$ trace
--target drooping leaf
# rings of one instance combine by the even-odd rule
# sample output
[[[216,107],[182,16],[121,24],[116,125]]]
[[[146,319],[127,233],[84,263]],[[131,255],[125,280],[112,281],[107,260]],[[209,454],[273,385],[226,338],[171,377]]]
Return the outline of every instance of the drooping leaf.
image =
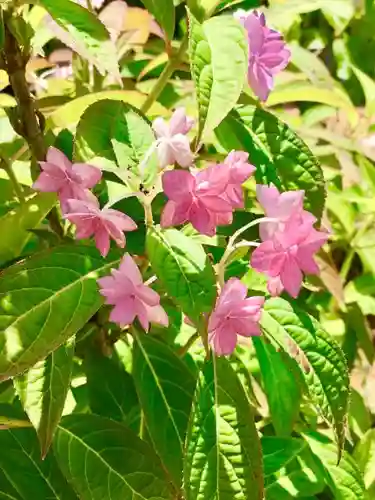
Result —
[[[204,367],[199,377],[191,415],[186,443],[186,451],[184,465],[184,487],[186,500],[199,500],[205,498],[249,500],[263,500],[263,477],[261,449],[251,406],[240,381],[226,359],[213,357]]]
[[[36,499],[67,500],[78,500],[78,498],[63,476],[56,462],[54,454],[50,451],[43,461],[40,456],[40,448],[35,430],[31,428],[26,429],[9,429],[0,431],[0,491],[8,492],[5,485],[1,479],[1,471],[17,492],[17,499],[27,500]],[[0,405],[0,414],[5,414],[10,418],[27,418],[22,413],[9,406]],[[10,492],[10,499],[14,495]]]
[[[49,27],[60,40],[84,58],[92,62],[103,73],[107,72],[112,76],[119,80],[119,72],[116,51],[115,47],[106,28],[96,16],[87,9],[71,0],[40,0],[40,5],[45,8],[55,23],[49,22]]]
[[[282,190],[305,190],[305,204],[307,209],[320,219],[323,212],[325,200],[325,185],[322,170],[318,161],[303,141],[284,123],[275,116],[262,109],[249,104],[239,106],[229,114],[216,130],[217,137],[222,145],[229,151],[233,149],[249,151],[251,161],[257,166],[256,177],[258,183],[266,184],[273,183]]]
[[[159,461],[152,449],[134,433],[124,425],[106,418],[94,415],[81,415],[68,415],[63,419],[57,431],[54,443],[54,450],[60,466],[65,475],[74,487],[82,500],[101,500],[105,499],[120,500],[128,499],[141,500],[172,500],[171,490]]]
[[[335,444],[330,439],[323,435],[316,432],[303,433],[303,435],[315,456],[321,461],[325,469],[326,480],[336,500],[368,500],[362,475],[355,461],[348,452],[344,451],[339,465],[337,465],[337,457]]]
[[[275,342],[295,359],[301,368],[301,373],[304,378],[311,397],[323,416],[334,428],[340,457],[345,437],[345,428],[349,397],[349,380],[346,359],[340,347],[322,328],[316,319],[296,308],[283,299],[275,298],[266,301],[261,323],[263,331],[269,339]]]
[[[154,15],[154,16],[165,32],[169,40],[172,40],[174,32],[175,26],[175,11],[174,4],[173,0],[142,0],[142,2],[150,13]]]
[[[128,414],[138,403],[133,378],[125,369],[116,352],[113,352],[110,356],[106,356],[97,349],[92,348],[90,349],[85,349],[84,367],[87,379],[87,385],[90,407],[93,413],[101,416],[110,418],[117,421],[125,421]]]
[[[237,102],[244,85],[247,69],[247,60],[248,48],[244,30],[240,23],[231,16],[219,16],[208,20],[201,24],[190,14],[189,19],[189,44],[191,71],[195,86],[199,111],[199,125],[198,140],[205,132],[211,132],[225,117]]]
[[[34,195],[24,203],[3,215],[0,219],[0,233],[7,236],[0,239],[0,262],[4,262],[19,256],[30,238],[32,234],[29,230],[38,226],[52,208],[56,202],[56,196],[51,193],[42,193]]]
[[[37,432],[41,447],[41,453],[43,458],[47,453],[63,411],[66,398],[70,385],[75,343],[70,339],[67,343],[58,348],[43,360],[39,362],[27,372],[19,376],[15,380],[15,386],[23,406]]]
[[[139,164],[149,151],[155,140],[154,134],[148,121],[136,108],[117,100],[101,100],[88,107],[81,118],[77,128],[74,155],[77,160],[89,162],[95,158],[99,158],[105,161],[104,168],[118,173],[121,178],[133,180],[136,174],[147,180],[147,174],[153,176],[157,169],[156,154],[152,154],[141,173]]]
[[[184,448],[184,444],[195,386],[195,377],[184,362],[166,345],[146,335],[137,334],[133,357],[133,375],[149,435],[159,456],[172,477],[177,487],[181,485],[182,475],[182,463]]]
[[[298,368],[293,365],[295,362],[289,358],[283,359],[282,354],[276,350],[274,346],[264,341],[264,339],[254,337],[253,342],[255,347],[266,394],[272,418],[272,423],[278,435],[283,436],[290,435],[298,415],[301,399],[301,386],[298,379]]]
[[[266,436],[262,436],[261,440],[263,459],[264,475],[267,476],[274,474],[278,471],[299,454],[302,449],[307,445],[302,439],[290,438],[282,438]]]
[[[121,254],[117,251],[111,251],[106,259],[102,259],[96,248],[88,246],[66,245],[33,255],[31,258],[12,266],[2,273],[0,280],[0,326],[2,333],[0,340],[0,380],[15,376],[30,368],[58,347],[79,330],[101,306],[102,301],[95,279],[108,272],[120,262]]]
[[[213,268],[208,259],[201,244],[186,236],[176,229],[170,229],[163,231],[155,228],[148,231],[146,244],[148,256],[153,270],[168,293],[182,309],[185,314],[193,321],[198,319],[201,313],[211,311],[216,297],[216,282]]]

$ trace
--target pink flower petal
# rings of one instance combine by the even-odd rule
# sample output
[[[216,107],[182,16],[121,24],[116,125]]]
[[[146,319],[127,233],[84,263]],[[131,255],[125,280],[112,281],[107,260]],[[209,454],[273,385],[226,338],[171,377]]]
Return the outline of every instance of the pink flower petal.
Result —
[[[169,199],[179,203],[183,200],[189,201],[192,200],[192,193],[195,187],[195,180],[193,175],[189,171],[175,170],[164,172],[162,178],[162,182],[163,190],[166,195]]]
[[[289,257],[285,262],[280,274],[280,278],[283,285],[285,289],[293,298],[297,298],[301,288],[302,284],[302,273],[296,262],[294,258]]]
[[[227,329],[221,328],[212,333],[209,337],[209,341],[211,346],[213,350],[218,356],[229,355],[235,350],[237,342],[237,334],[231,329]]]
[[[152,127],[155,133],[157,138],[168,137],[169,137],[169,128],[167,124],[163,118],[159,117],[154,120]]]
[[[47,153],[46,159],[47,163],[51,163],[58,166],[59,167],[63,170],[71,170],[72,163],[69,160],[61,151],[56,148],[51,146],[48,150]]]
[[[102,173],[98,168],[84,163],[75,163],[72,167],[73,173],[77,175],[81,179],[82,183],[82,187],[90,189],[94,187],[101,179]]]
[[[142,301],[143,302],[150,306],[155,306],[159,304],[160,300],[159,294],[149,287],[144,285],[139,285],[136,290],[137,295]]]
[[[269,279],[267,284],[267,288],[272,297],[278,296],[283,292],[284,288],[284,287],[279,276],[275,277],[273,277]]]
[[[167,314],[161,305],[151,306],[145,305],[146,310],[147,312],[148,318],[151,323],[155,323],[165,327],[168,327],[169,323],[169,319]]]
[[[97,248],[100,252],[103,257],[106,257],[109,251],[110,247],[110,237],[108,233],[104,227],[101,227],[95,230],[95,243]]]
[[[52,176],[44,171],[40,173],[40,174],[37,180],[32,185],[33,189],[43,192],[58,192],[64,184],[65,180],[60,178],[56,176]]]
[[[120,272],[125,274],[131,282],[135,285],[143,284],[142,283],[142,276],[138,268],[138,267],[132,258],[129,254],[125,254],[121,262],[119,269]]]
[[[179,107],[181,108],[177,108],[173,114],[169,123],[170,135],[182,134],[187,134],[192,127],[194,123],[193,119],[188,117],[185,112],[185,108]]]
[[[122,327],[132,324],[135,318],[136,312],[134,301],[134,299],[127,298],[118,302],[112,310],[109,317],[110,321],[114,322],[118,324]]]
[[[172,163],[176,162],[179,165],[184,168],[189,167],[192,163],[194,159],[193,153],[191,152],[189,139],[184,135],[178,134],[173,136],[169,141],[169,146],[173,152],[173,157],[174,161]]]

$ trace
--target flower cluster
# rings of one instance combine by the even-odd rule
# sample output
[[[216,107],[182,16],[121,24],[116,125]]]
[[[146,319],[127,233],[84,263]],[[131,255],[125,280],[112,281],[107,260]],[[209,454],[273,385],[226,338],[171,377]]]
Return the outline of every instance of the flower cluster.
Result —
[[[250,13],[240,10],[235,13],[235,17],[239,20],[244,27],[247,33],[249,50],[248,75],[248,81],[250,86],[257,97],[262,101],[266,101],[273,86],[273,80],[275,76],[287,66],[291,55],[284,42],[282,35],[278,32],[267,27],[264,14],[259,14],[256,10]]]
[[[46,162],[39,162],[42,171],[38,178],[33,185],[34,189],[44,192],[56,192],[59,198],[63,215],[67,219],[77,225],[76,239],[83,239],[94,235],[97,248],[103,257],[107,256],[110,246],[110,238],[114,239],[119,247],[124,248],[125,244],[125,237],[122,231],[133,231],[138,227],[131,218],[119,211],[111,209],[100,209],[98,200],[90,190],[101,180],[101,171],[96,167],[83,163],[72,164],[64,154],[54,147],[50,147],[47,153]]]
[[[269,277],[268,288],[271,295],[280,295],[284,289],[295,299],[298,295],[302,285],[303,274],[319,274],[319,269],[313,257],[329,237],[328,233],[316,230],[314,226],[316,219],[312,214],[303,209],[303,203],[304,191],[294,191],[281,193],[273,186],[257,186],[257,194],[258,200],[265,210],[266,216],[274,220],[262,222],[260,226],[260,235],[262,242],[254,251],[251,258],[251,266],[256,270],[264,273]]]

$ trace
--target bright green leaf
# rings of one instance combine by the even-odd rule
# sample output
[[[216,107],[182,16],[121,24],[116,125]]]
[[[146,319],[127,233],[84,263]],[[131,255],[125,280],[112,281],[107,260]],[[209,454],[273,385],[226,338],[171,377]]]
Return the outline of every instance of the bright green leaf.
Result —
[[[263,500],[263,478],[261,449],[254,421],[253,411],[242,385],[226,358],[213,357],[205,365],[199,377],[187,436],[184,469],[184,486],[186,500],[202,500],[207,498],[229,500]]]
[[[117,421],[125,421],[128,414],[138,404],[133,378],[125,369],[118,356],[115,350],[110,356],[106,356],[97,349],[93,348],[90,349],[86,348],[85,351],[84,367],[87,379],[87,387],[90,407],[93,413],[99,415],[110,418]]]
[[[165,32],[169,40],[172,40],[173,38],[175,26],[175,11],[174,4],[173,0],[142,0],[142,2],[145,6],[148,11],[152,14],[161,26]]]
[[[192,13],[195,18],[200,22],[202,22],[213,14],[217,6],[222,3],[221,0],[187,0],[187,4],[189,9]],[[228,4],[231,0],[227,0]]]
[[[195,386],[195,378],[185,363],[165,344],[143,334],[137,334],[133,357],[133,374],[148,432],[155,449],[172,477],[177,487],[181,485],[182,473],[182,463],[185,439]]]
[[[176,229],[171,229],[164,231],[152,229],[148,231],[146,244],[148,256],[153,270],[168,293],[182,309],[185,314],[193,321],[198,319],[201,313],[211,311],[216,297],[216,282],[213,268],[201,244],[186,236]]]
[[[269,407],[272,418],[272,423],[278,435],[283,436],[290,435],[293,429],[293,426],[298,416],[301,399],[301,388],[296,371],[295,362],[276,350],[274,346],[264,341],[264,339],[254,337],[253,342],[255,347]]]
[[[101,500],[105,499],[118,500],[132,499],[137,500],[171,500],[172,496],[169,485],[159,461],[150,447],[123,424],[95,415],[70,415],[63,419],[58,429],[54,443],[54,448],[58,462],[65,475],[77,491],[81,500]]]
[[[295,308],[282,298],[274,298],[266,301],[261,323],[263,330],[267,337],[275,342],[296,359],[301,368],[301,373],[305,379],[307,388],[313,401],[320,411],[322,415],[334,428],[340,457],[345,438],[345,428],[349,397],[349,379],[346,359],[340,347],[322,328],[315,318]]]
[[[353,457],[360,470],[363,472],[365,485],[367,489],[374,488],[375,482],[375,429],[370,429],[362,438],[358,443],[354,451]]]
[[[244,30],[240,23],[231,16],[219,16],[208,20],[201,24],[190,14],[190,23],[189,44],[191,71],[195,86],[199,111],[199,126],[198,139],[206,132],[211,132],[225,117],[237,102],[243,88],[247,70],[247,58],[248,48]]]
[[[300,451],[307,445],[302,439],[290,438],[282,438],[266,436],[262,436],[261,440],[263,459],[264,475],[268,476],[277,472],[300,453]]]
[[[216,130],[217,137],[224,148],[229,151],[233,149],[249,151],[251,161],[257,166],[256,178],[258,183],[266,184],[273,183],[279,188],[286,190],[305,190],[305,207],[321,219],[325,202],[325,185],[322,170],[318,161],[304,142],[284,123],[275,116],[260,108],[252,105],[242,105],[232,111]]]
[[[0,490],[8,493],[2,480],[1,471],[17,491],[17,499],[28,500],[40,500],[44,499],[55,500],[78,500],[76,495],[63,476],[51,450],[43,461],[40,456],[40,447],[34,429],[12,429],[0,431]],[[6,414],[10,418],[22,418],[22,413],[9,406],[0,405],[0,414]]]
[[[107,72],[113,77],[119,80],[120,78],[115,47],[106,28],[96,16],[87,9],[71,0],[39,0],[40,5],[46,9],[58,26],[54,26],[49,23],[49,27],[64,44],[68,46],[84,58],[94,63],[100,72]]]
[[[36,254],[23,262],[15,264],[2,273],[0,280],[0,326],[2,333],[0,340],[0,380],[20,374],[33,366],[82,328],[103,303],[95,279],[108,272],[119,263],[121,255],[116,251],[111,252],[106,259],[102,259],[96,248],[88,246],[66,245]]]
[[[157,170],[157,157],[153,153],[141,173],[139,165],[150,149],[155,140],[154,134],[148,121],[136,108],[116,100],[102,100],[88,107],[81,118],[76,131],[74,155],[76,159],[89,162],[95,158],[99,158],[105,161],[104,168],[118,173],[119,177],[131,181],[137,173],[145,180],[149,176],[153,177]]]
[[[23,406],[37,432],[41,447],[41,451],[42,457],[45,457],[52,441],[56,428],[60,420],[70,385],[75,343],[70,339],[67,343],[58,348],[43,360],[39,362],[27,372],[19,376],[15,380],[15,386]]]
[[[365,73],[358,68],[352,65],[352,69],[355,75],[358,79],[362,87],[365,96],[366,104],[366,111],[367,115],[371,118],[375,113],[375,83],[372,78],[371,78]]]
[[[362,475],[358,468],[356,463],[349,453],[345,451],[339,465],[337,465],[337,457],[335,444],[327,437],[319,433],[311,432],[303,435],[315,456],[320,460],[325,469],[326,480],[336,500],[368,500]]]
[[[33,234],[28,230],[36,228],[41,223],[48,213],[56,203],[56,196],[51,193],[40,193],[31,197],[23,204],[16,207],[8,212],[0,218],[0,234],[6,235],[6,238],[0,238],[0,262],[4,262],[19,256],[30,238]]]

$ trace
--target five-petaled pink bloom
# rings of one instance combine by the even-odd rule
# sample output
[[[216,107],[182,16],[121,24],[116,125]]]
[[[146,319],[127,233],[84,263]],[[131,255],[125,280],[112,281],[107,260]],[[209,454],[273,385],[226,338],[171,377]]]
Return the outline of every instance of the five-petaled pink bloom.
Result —
[[[42,171],[38,178],[33,185],[34,189],[44,192],[57,192],[60,202],[63,213],[67,208],[67,200],[71,199],[88,200],[92,200],[96,197],[88,190],[97,184],[101,178],[101,171],[97,168],[88,164],[80,163],[72,164],[66,156],[59,150],[53,147],[49,147],[47,154],[46,162],[39,162]]]
[[[219,223],[232,223],[232,206],[223,194],[228,184],[228,167],[222,163],[194,172],[179,170],[168,171],[164,173],[162,178],[163,190],[169,200],[164,208],[161,219],[161,224],[164,228],[189,222],[202,234],[213,236]]]
[[[248,163],[249,154],[242,151],[233,151],[229,153],[224,162],[229,168],[229,175],[228,184],[225,190],[225,197],[231,204],[233,208],[244,208],[244,201],[242,184],[255,172],[256,168],[252,164]]]
[[[148,331],[150,322],[159,324],[163,326],[168,326],[168,317],[165,311],[160,304],[160,297],[154,290],[144,284],[142,278],[141,274],[136,264],[129,254],[125,254],[122,260],[118,270],[113,269],[111,272],[112,276],[109,276],[98,279],[98,283],[100,287],[100,292],[106,299],[106,304],[115,305],[110,314],[110,320],[118,324],[122,327],[129,325],[137,318],[145,331]]]
[[[251,264],[254,269],[269,276],[268,289],[273,296],[279,295],[285,289],[292,297],[297,298],[302,285],[303,274],[319,274],[319,269],[314,259],[314,255],[327,240],[329,236],[328,232],[319,231],[314,228],[316,218],[310,213],[302,208],[303,191],[288,192],[280,194],[276,188],[263,186],[257,189],[259,202],[264,206],[267,216],[277,217],[276,222],[265,222],[261,224],[260,236],[263,241],[254,251],[251,258]]]
[[[247,337],[260,335],[260,330],[259,323],[261,316],[262,308],[265,300],[262,296],[247,297],[247,287],[237,278],[232,278],[226,282],[217,300],[215,308],[209,319],[208,328],[209,341],[212,348],[217,355],[228,355],[232,353],[237,345],[237,335]]]
[[[76,235],[77,239],[84,239],[94,235],[96,246],[104,258],[107,255],[110,247],[110,237],[114,240],[119,247],[124,248],[126,243],[124,231],[134,231],[137,227],[136,223],[128,216],[119,211],[108,208],[100,209],[98,200],[93,196],[92,200],[88,201],[73,199],[67,200],[67,211],[64,216],[78,227]]]
[[[249,54],[248,77],[249,84],[252,89],[258,98],[263,101],[267,100],[269,94],[273,87],[273,82],[274,76],[285,68],[289,62],[290,52],[287,48],[282,36],[280,33],[267,27],[264,14],[260,14],[256,11],[246,14],[243,10],[234,15],[243,25],[248,34]]]
[[[194,157],[193,153],[191,152],[189,140],[187,134],[193,125],[194,121],[185,114],[184,108],[177,108],[173,114],[168,125],[162,117],[154,119],[153,128],[157,138],[157,143],[156,147],[160,166],[162,168],[175,163],[185,168],[192,164]]]

